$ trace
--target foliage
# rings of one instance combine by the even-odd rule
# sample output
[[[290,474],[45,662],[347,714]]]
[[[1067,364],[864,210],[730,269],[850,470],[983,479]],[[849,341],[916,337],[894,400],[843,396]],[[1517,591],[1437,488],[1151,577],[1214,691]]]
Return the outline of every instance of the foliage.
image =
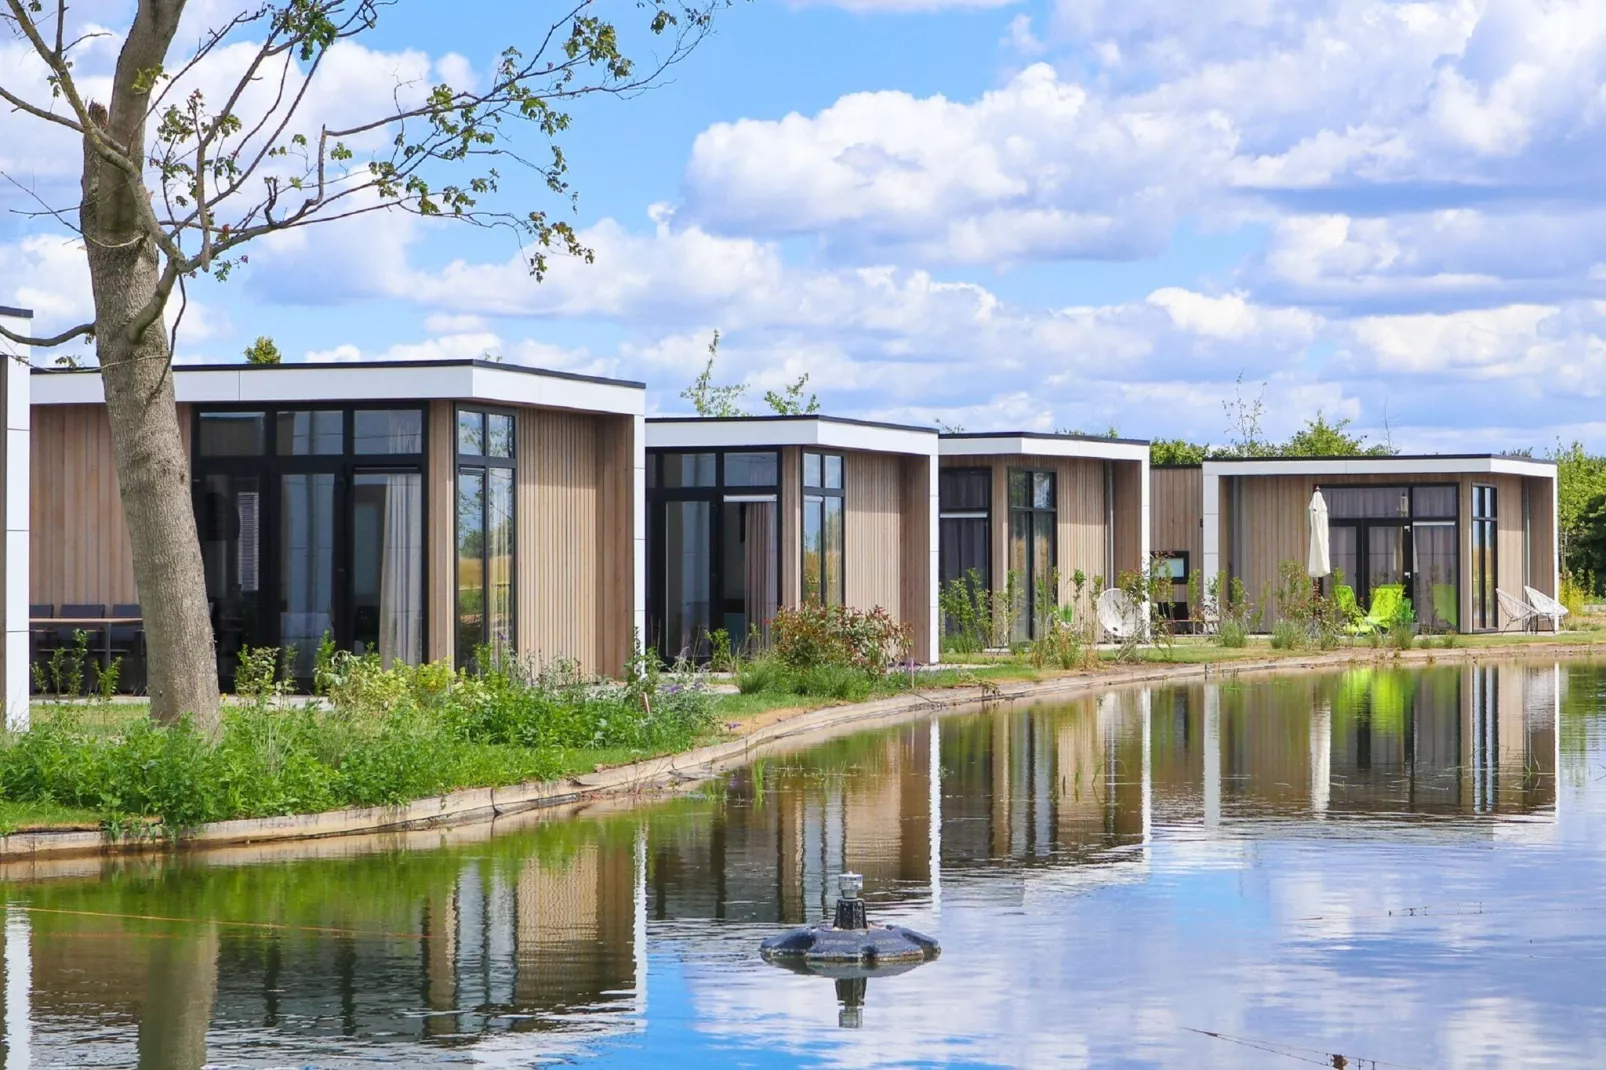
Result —
[[[1402,600],[1395,615],[1382,630],[1384,641],[1390,647],[1398,651],[1408,650],[1414,647],[1417,636],[1417,623],[1414,611],[1408,600]]]
[[[692,385],[681,392],[680,397],[692,404],[694,412],[701,417],[723,418],[738,417],[747,415],[738,403],[747,389],[746,384],[717,385],[713,383],[714,368],[721,336],[716,329],[707,348],[708,358],[704,368]]]
[[[841,605],[825,605],[807,601],[801,606],[780,608],[772,623],[773,655],[791,670],[804,670],[819,665],[838,665],[851,667],[872,679],[883,678],[891,667],[907,662],[912,648],[912,633],[908,626],[894,621],[886,610],[880,607],[865,611]]]
[[[775,413],[782,415],[805,415],[819,412],[820,406],[817,395],[810,392],[805,399],[803,392],[810,378],[809,373],[804,373],[795,381],[783,387],[782,392],[766,391],[765,401]]]
[[[1286,560],[1280,564],[1280,586],[1277,595],[1281,618],[1273,625],[1272,639],[1274,647],[1281,649],[1302,649],[1308,646],[1329,651],[1337,647],[1344,635],[1348,620],[1346,612],[1333,595],[1323,593],[1319,585],[1308,576],[1302,562]]]
[[[257,338],[254,343],[245,349],[244,356],[247,363],[255,365],[277,365],[282,363],[282,357],[279,349],[271,337],[263,335]]]
[[[1166,465],[1198,465],[1209,457],[1210,451],[1209,446],[1191,443],[1179,438],[1164,439],[1160,438],[1151,441],[1150,463],[1155,466]]]
[[[600,750],[655,753],[688,747],[714,725],[712,697],[696,678],[685,673],[643,672],[626,683],[589,679],[569,662],[537,668],[511,662],[476,673],[456,672],[443,663],[385,668],[376,655],[337,654],[329,661],[327,683],[331,709],[287,702],[287,652],[266,647],[242,652],[239,673],[243,703],[226,709],[218,740],[210,740],[187,719],[167,728],[136,718],[112,733],[94,730],[72,709],[0,742],[0,800],[86,808],[104,814],[113,827],[126,827],[128,818],[157,818],[172,832],[220,819],[312,812],[343,806],[394,804],[462,787],[502,784],[554,776],[571,750]]]
[[[715,672],[729,672],[734,667],[735,659],[729,630],[722,628],[716,628],[709,632],[710,654],[708,668]]]
[[[1585,605],[1590,593],[1592,577],[1579,577],[1570,572],[1564,572],[1561,577],[1561,587],[1557,598],[1576,620],[1583,614]]]
[[[1277,449],[1278,456],[1287,457],[1386,456],[1395,452],[1386,444],[1380,443],[1368,445],[1364,436],[1350,434],[1347,430],[1352,422],[1350,418],[1340,418],[1330,424],[1319,408],[1316,415]]]
[[[1203,581],[1202,592],[1196,576],[1190,579],[1190,602],[1193,607],[1193,618],[1196,626],[1203,626],[1205,606],[1214,607],[1216,619],[1215,643],[1225,648],[1241,648],[1247,645],[1249,635],[1259,623],[1260,611],[1250,604],[1241,578],[1235,576],[1229,581],[1224,572]],[[1225,587],[1226,597],[1221,596]]]
[[[1020,573],[1013,571],[1007,574],[1003,588],[990,590],[982,583],[980,573],[973,569],[939,588],[939,606],[944,624],[943,648],[946,653],[971,654],[1008,646],[1014,622],[1025,607],[1024,581]]]
[[[123,656],[114,657],[104,666],[98,661],[91,661],[90,666],[93,677],[93,695],[101,704],[109,703],[116,694],[121,673]]]

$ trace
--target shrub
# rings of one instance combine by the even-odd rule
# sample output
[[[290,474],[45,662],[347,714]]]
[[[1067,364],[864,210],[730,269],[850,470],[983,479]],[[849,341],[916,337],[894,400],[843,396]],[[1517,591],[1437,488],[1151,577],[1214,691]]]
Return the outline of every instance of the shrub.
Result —
[[[1297,651],[1305,648],[1309,641],[1309,636],[1305,627],[1300,623],[1285,617],[1274,622],[1269,640],[1273,649]]]
[[[1225,648],[1242,648],[1247,646],[1248,638],[1248,630],[1242,620],[1234,617],[1222,616],[1219,621],[1218,630],[1214,638],[1217,644]]]
[[[847,666],[858,670],[873,680],[880,680],[892,666],[906,662],[912,645],[911,632],[907,626],[896,623],[886,611],[879,607],[867,612],[840,605],[826,606],[815,603],[806,603],[800,607],[779,609],[772,623],[773,654],[788,669],[801,670],[820,665]]]
[[[939,588],[939,607],[944,624],[943,646],[945,651],[960,654],[979,653],[991,644],[994,629],[991,592],[982,584],[980,574],[972,568],[965,576],[953,579]]]

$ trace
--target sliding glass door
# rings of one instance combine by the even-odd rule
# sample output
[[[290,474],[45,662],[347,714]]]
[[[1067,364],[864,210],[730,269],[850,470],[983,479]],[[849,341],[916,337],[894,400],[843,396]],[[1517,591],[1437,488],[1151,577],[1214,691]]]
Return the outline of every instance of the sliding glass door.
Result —
[[[1387,486],[1321,486],[1329,511],[1330,558],[1335,582],[1351,586],[1361,608],[1369,608],[1378,590],[1396,586],[1410,602],[1417,621],[1425,629],[1437,631],[1459,628],[1459,560],[1458,487],[1451,485]]]
[[[423,408],[350,408],[200,409],[192,429],[194,499],[222,687],[231,688],[241,648],[268,646],[294,648],[289,671],[304,685],[311,684],[318,648],[328,636],[340,650],[378,654],[386,664],[424,659]]]

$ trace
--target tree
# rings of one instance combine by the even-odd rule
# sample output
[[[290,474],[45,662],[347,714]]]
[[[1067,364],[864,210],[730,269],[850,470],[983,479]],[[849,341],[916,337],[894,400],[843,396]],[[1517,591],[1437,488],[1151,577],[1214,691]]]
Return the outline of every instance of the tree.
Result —
[[[259,336],[254,343],[244,351],[245,358],[248,363],[256,365],[279,365],[282,361],[281,353],[271,338],[267,336]]]
[[[803,415],[819,413],[820,405],[817,396],[812,392],[804,399],[803,392],[810,378],[809,373],[804,373],[798,380],[784,387],[782,392],[766,391],[764,399],[774,412],[781,415]]]
[[[494,210],[480,202],[498,191],[498,165],[510,161],[529,168],[551,194],[572,201],[559,136],[571,125],[567,106],[588,95],[631,95],[651,86],[705,36],[718,0],[641,0],[639,28],[664,43],[654,61],[639,68],[623,52],[618,28],[583,0],[563,5],[530,48],[509,47],[479,80],[483,87],[399,85],[384,108],[339,129],[304,119],[301,109],[334,46],[375,30],[386,4],[376,0],[263,0],[201,34],[193,50],[173,48],[187,0],[136,0],[104,101],[90,98],[74,67],[86,40],[105,34],[89,24],[70,27],[66,0],[2,0],[0,16],[46,68],[52,99],[30,99],[20,69],[0,70],[0,97],[19,113],[67,130],[82,144],[82,171],[77,204],[44,205],[44,214],[74,228],[84,240],[95,318],[49,337],[29,337],[0,328],[0,337],[43,348],[92,337],[102,371],[120,492],[146,626],[151,715],[166,722],[190,712],[205,731],[216,731],[219,696],[209,612],[171,373],[172,340],[163,317],[176,288],[181,321],[186,282],[205,274],[220,282],[247,260],[251,241],[296,228],[392,210],[508,229],[519,238],[530,272],[539,281],[552,254],[591,259],[570,224],[541,210]],[[512,141],[522,123],[549,144],[544,157]],[[202,73],[225,76],[229,91],[210,99],[197,87]],[[234,78],[223,67],[242,53],[244,66]]]
[[[1601,553],[1606,553],[1606,509],[1599,507],[1606,494],[1606,457],[1588,453],[1580,441],[1564,446],[1559,442],[1549,456],[1557,465],[1557,517],[1561,557],[1565,568],[1578,576],[1588,572],[1597,586],[1606,576],[1600,567]]]
[[[1156,439],[1151,442],[1150,459],[1151,465],[1196,465],[1202,463],[1210,454],[1210,446],[1191,443],[1183,439]]]
[[[1395,452],[1385,444],[1367,445],[1365,437],[1346,433],[1352,421],[1348,418],[1341,418],[1329,424],[1320,408],[1314,418],[1306,421],[1305,425],[1291,436],[1287,442],[1276,448],[1277,455],[1288,457],[1385,456]]]
[[[692,385],[681,392],[680,397],[690,402],[697,415],[703,417],[738,417],[746,415],[737,402],[747,390],[746,384],[714,385],[712,379],[720,341],[720,333],[716,330],[707,349],[708,358],[704,368]]]
[[[1228,422],[1227,431],[1229,446],[1212,451],[1214,456],[1247,458],[1274,456],[1277,449],[1264,437],[1262,422],[1265,411],[1264,400],[1265,383],[1261,384],[1259,392],[1251,399],[1245,397],[1243,389],[1244,374],[1240,372],[1235,382],[1233,398],[1222,400],[1222,408]]]

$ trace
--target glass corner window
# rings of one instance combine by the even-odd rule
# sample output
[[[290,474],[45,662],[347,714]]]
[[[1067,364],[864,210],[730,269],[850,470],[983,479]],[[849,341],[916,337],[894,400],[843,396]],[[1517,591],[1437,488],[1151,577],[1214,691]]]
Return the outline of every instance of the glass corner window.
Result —
[[[510,414],[464,408],[457,412],[457,439],[456,567],[457,579],[456,652],[458,666],[472,666],[480,648],[489,648],[496,656],[516,650],[515,615],[516,458],[514,417]]]
[[[819,488],[823,486],[823,469],[822,456],[817,453],[803,453],[803,486],[807,488]]]
[[[484,456],[486,452],[485,447],[485,414],[479,411],[464,409],[457,412],[457,451],[459,455],[470,456]]]

